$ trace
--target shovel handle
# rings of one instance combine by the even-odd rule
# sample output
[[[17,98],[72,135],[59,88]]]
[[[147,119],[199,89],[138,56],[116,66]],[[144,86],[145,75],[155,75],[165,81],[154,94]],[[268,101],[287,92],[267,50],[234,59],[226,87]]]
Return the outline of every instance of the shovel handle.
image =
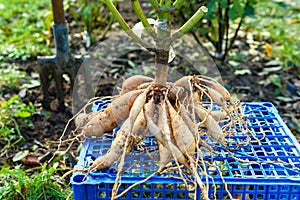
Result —
[[[65,23],[65,16],[64,11],[63,0],[51,0],[53,16],[54,20],[54,24],[61,24]]]

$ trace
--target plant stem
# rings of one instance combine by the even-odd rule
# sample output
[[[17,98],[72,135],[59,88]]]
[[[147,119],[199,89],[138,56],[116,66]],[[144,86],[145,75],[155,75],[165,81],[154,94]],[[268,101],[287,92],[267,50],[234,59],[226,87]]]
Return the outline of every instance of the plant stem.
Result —
[[[167,82],[168,73],[169,65],[168,67],[169,52],[171,40],[170,37],[171,33],[170,29],[168,25],[169,20],[165,18],[158,20],[157,33],[156,45],[155,58],[155,82],[158,87],[165,87]]]
[[[132,2],[133,7],[135,10],[135,11],[143,25],[148,33],[154,38],[155,36],[155,34],[153,30],[152,29],[151,25],[148,23],[147,18],[144,13],[140,5],[139,0],[131,0]]]
[[[153,9],[157,9],[159,6],[158,2],[156,1],[158,0],[150,0],[151,6],[152,4]]]
[[[119,12],[116,8],[114,4],[113,4],[111,0],[104,0],[105,4],[107,5],[109,9],[112,13],[113,15],[119,23],[122,29],[127,32],[128,30],[129,32],[130,28],[129,26]]]
[[[165,0],[165,4],[164,4],[167,9],[168,7],[169,11],[171,9],[172,1],[170,0]]]
[[[226,36],[225,43],[225,47],[224,54],[222,58],[221,63],[223,66],[225,63],[226,59],[229,49],[228,50],[229,34],[229,7],[227,7],[225,11],[225,20],[224,18],[225,24],[225,28],[226,28],[225,32]],[[230,5],[230,0],[227,0],[227,5]]]
[[[115,18],[114,17],[113,15],[110,19],[109,23],[108,24],[105,28],[103,32],[104,33],[102,33],[100,38],[103,39],[104,38],[111,27],[113,23]]]
[[[235,31],[233,38],[231,40],[230,44],[228,48],[228,51],[231,49],[236,39],[241,26],[245,17],[245,8],[249,5],[249,1],[247,0],[246,3],[245,7],[244,8],[244,13],[241,17],[237,28]]]
[[[183,4],[184,4],[185,0],[176,0],[173,4],[173,6],[175,10],[179,10]]]
[[[171,32],[169,27],[169,23],[172,15],[171,14],[172,1],[170,0],[160,0],[159,6],[157,8],[157,12],[158,22],[156,26],[156,34],[155,43],[156,47],[155,52],[155,82],[158,87],[165,87],[167,82],[169,66],[168,67],[169,52],[171,41]]]
[[[218,5],[218,9],[219,19],[220,19],[222,20],[218,20],[218,26],[219,30],[217,46],[217,55],[218,53],[217,57],[221,57],[219,56],[222,55],[223,51],[222,49],[223,45],[223,35],[224,37],[223,30],[223,18],[222,9],[219,1]]]
[[[148,43],[144,41],[140,38],[131,30],[129,26],[121,15],[112,2],[112,0],[104,0],[105,3],[109,9],[112,13],[112,14],[116,19],[118,22],[120,26],[128,35],[130,37],[141,45],[145,48],[149,50],[151,50],[151,45]]]
[[[174,40],[180,37],[189,31],[207,12],[208,10],[205,6],[201,6],[193,16],[180,28],[173,34],[172,39],[173,40]]]
[[[160,6],[163,6],[165,2],[165,0],[160,0]]]

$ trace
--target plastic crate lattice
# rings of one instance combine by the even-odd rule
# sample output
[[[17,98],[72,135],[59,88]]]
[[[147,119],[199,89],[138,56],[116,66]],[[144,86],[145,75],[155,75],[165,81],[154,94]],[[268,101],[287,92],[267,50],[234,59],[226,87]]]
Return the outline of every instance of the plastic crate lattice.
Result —
[[[265,137],[258,142],[252,142],[247,145],[239,147],[238,151],[233,152],[235,156],[245,160],[265,162],[264,164],[252,164],[242,163],[231,157],[221,146],[217,147],[220,154],[213,156],[214,164],[220,167],[223,176],[227,184],[228,190],[234,198],[243,199],[266,199],[270,200],[285,199],[293,199],[300,200],[300,171],[294,168],[300,168],[300,145],[282,120],[274,106],[270,103],[266,102],[259,103],[244,103],[245,109],[244,113],[249,115],[248,122],[248,126],[255,134],[258,138]],[[122,199],[194,199],[194,192],[186,190],[185,186],[181,180],[172,178],[179,174],[164,174],[162,175],[156,175],[145,183],[135,187],[128,192]],[[74,173],[71,179],[74,195],[74,199],[110,199],[111,195],[111,191],[115,180],[117,169],[117,161],[113,166],[108,169],[92,172],[88,175],[78,172]],[[145,154],[135,148],[126,158],[121,187],[119,189],[120,192],[136,182],[142,180],[154,172],[157,168],[157,163],[149,158]],[[81,169],[90,165],[92,161],[99,156],[104,155],[110,147],[111,143],[114,138],[114,132],[100,139],[91,139],[86,141],[83,145],[76,168]],[[207,167],[208,173],[213,175],[213,179],[209,179],[210,186],[209,191],[210,198],[223,199],[229,199],[228,195],[221,178],[215,170]],[[154,138],[148,135],[142,142],[141,146],[151,153],[158,151]],[[99,101],[94,104],[92,110],[94,111],[103,110],[110,101]],[[237,134],[238,135],[229,138],[237,143],[244,140],[245,136]],[[200,199],[201,192],[198,190],[196,199]],[[211,155],[206,155],[204,159],[211,159]],[[276,162],[272,163],[279,160],[285,163]]]

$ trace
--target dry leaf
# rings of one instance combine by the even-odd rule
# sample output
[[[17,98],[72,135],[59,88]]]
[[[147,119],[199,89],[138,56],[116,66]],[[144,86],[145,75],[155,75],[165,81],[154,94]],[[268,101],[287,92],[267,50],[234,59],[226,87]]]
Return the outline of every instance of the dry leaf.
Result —
[[[265,51],[268,58],[271,58],[272,56],[272,46],[268,43],[266,43],[265,46]]]
[[[30,152],[27,156],[21,159],[21,162],[26,165],[41,165],[41,164],[37,156],[31,153]]]
[[[291,19],[293,20],[289,20],[288,23],[289,24],[293,24],[300,23],[300,20],[298,19]]]
[[[12,158],[13,162],[15,162],[19,161],[26,157],[29,153],[29,150],[23,150],[25,151],[20,151],[14,155],[13,160]]]

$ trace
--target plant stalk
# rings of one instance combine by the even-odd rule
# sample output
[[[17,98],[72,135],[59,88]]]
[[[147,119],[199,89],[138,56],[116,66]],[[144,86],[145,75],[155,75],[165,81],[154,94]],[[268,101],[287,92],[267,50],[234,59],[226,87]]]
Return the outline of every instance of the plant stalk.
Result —
[[[129,26],[121,15],[112,2],[112,0],[104,0],[104,1],[108,8],[112,13],[112,14],[118,22],[120,26],[127,34],[130,37],[137,42],[142,46],[148,50],[151,50],[151,45],[148,43],[144,41],[140,38],[131,30]]]
[[[143,25],[146,30],[150,35],[151,36],[154,38],[155,38],[155,34],[156,35],[152,29],[151,25],[148,23],[147,18],[144,13],[139,2],[139,0],[131,0],[132,2],[133,7],[135,10],[135,11]]]
[[[170,29],[168,25],[169,20],[165,18],[158,20],[157,31],[156,29],[157,35],[156,43],[155,58],[155,82],[158,87],[165,87],[167,82],[168,72],[169,68],[168,64],[169,54],[171,39],[170,40],[171,33]]]
[[[204,17],[204,16],[208,11],[208,10],[205,6],[201,6],[193,16],[181,27],[173,34],[172,39],[173,40],[179,38],[190,30],[200,19]]]
[[[158,2],[156,1],[158,0],[150,0],[150,3],[153,8],[153,9],[157,9],[159,6]]]
[[[173,6],[175,10],[179,10],[182,6],[184,4],[185,0],[176,0],[173,4]]]

